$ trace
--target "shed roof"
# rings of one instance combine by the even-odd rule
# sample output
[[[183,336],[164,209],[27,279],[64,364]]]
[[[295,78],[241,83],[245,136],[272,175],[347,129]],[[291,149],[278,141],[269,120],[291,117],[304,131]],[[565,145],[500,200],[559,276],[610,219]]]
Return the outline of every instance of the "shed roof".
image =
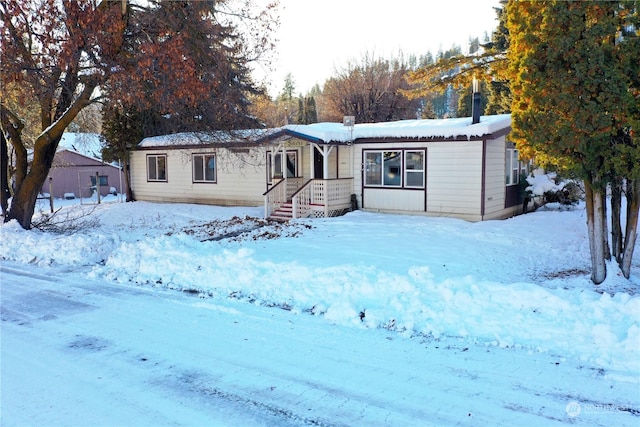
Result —
[[[99,161],[102,157],[101,151],[104,145],[99,134],[91,133],[84,133],[64,132],[58,146],[58,150],[56,151],[68,150]]]

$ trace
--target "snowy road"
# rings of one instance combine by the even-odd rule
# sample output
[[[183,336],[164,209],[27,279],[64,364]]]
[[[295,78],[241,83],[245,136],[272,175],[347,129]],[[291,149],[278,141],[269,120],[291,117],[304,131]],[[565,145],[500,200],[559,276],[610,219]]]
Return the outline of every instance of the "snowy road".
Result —
[[[3,426],[114,425],[130,426],[145,425],[333,425],[399,426],[434,425],[638,425],[638,384],[610,381],[597,370],[552,354],[473,344],[463,339],[410,337],[391,332],[330,324],[323,318],[229,300],[205,299],[175,291],[94,282],[69,272],[3,262],[1,269],[1,405],[0,422]],[[581,404],[579,415],[571,411],[571,401]]]

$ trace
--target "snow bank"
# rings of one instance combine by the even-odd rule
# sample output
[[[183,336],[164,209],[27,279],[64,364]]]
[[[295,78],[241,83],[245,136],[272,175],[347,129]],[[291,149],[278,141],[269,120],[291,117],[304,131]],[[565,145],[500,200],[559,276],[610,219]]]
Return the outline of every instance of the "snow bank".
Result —
[[[275,228],[244,217],[259,214],[260,208],[229,208],[172,204],[137,203],[100,205],[93,214],[100,218],[101,225],[69,235],[24,231],[14,221],[1,226],[0,259],[50,266],[77,268],[79,273],[123,283],[195,291],[207,298],[222,299],[230,298],[322,316],[329,322],[367,328],[385,328],[410,335],[415,334],[434,337],[452,336],[499,347],[517,347],[575,358],[617,372],[618,377],[637,380],[640,376],[640,299],[637,295],[639,269],[634,265],[632,282],[617,275],[615,264],[609,265],[609,278],[597,289],[589,281],[588,243],[582,208],[561,212],[538,212],[503,221],[470,223],[459,220],[356,212],[334,219],[291,222],[288,227]],[[242,224],[252,225],[239,237],[223,239],[224,233],[237,236]]]
[[[441,282],[434,280],[428,266],[414,266],[404,274],[392,274],[374,266],[361,267],[345,264],[328,267],[311,267],[298,262],[260,261],[255,258],[253,250],[244,248],[219,250],[216,244],[198,244],[200,255],[194,260],[194,242],[186,235],[171,237],[162,236],[134,244],[125,243],[109,257],[105,267],[97,267],[94,272],[116,281],[193,290],[218,298],[232,296],[260,304],[273,305],[301,312],[309,311],[334,323],[358,325],[429,335],[437,338],[443,335],[463,337],[502,347],[521,347],[573,356],[598,365],[624,371],[637,371],[640,358],[640,298],[621,293],[612,296],[587,290],[548,289],[529,283],[512,283],[480,282],[469,276],[451,278]]]

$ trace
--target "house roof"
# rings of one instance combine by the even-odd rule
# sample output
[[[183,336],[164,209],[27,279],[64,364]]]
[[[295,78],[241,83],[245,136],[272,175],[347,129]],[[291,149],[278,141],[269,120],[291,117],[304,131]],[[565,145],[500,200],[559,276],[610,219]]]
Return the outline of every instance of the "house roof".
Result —
[[[270,129],[253,129],[230,131],[200,132],[185,132],[144,138],[138,145],[138,148],[153,147],[178,146],[191,146],[215,144],[223,144],[243,142],[252,143],[265,139],[281,130],[281,128],[274,128]]]
[[[461,139],[465,140],[478,139],[499,133],[505,133],[510,129],[511,121],[510,113],[501,115],[481,116],[479,124],[471,124],[472,119],[467,117],[463,118],[406,120],[390,122],[355,124],[352,129],[340,123],[317,123],[306,125],[287,125],[280,128],[231,131],[181,133],[145,138],[138,144],[139,148],[178,146],[195,146],[200,145],[237,143],[241,142],[254,143],[268,141],[288,136],[318,143],[337,143],[358,142],[358,140],[385,139],[435,139],[440,140]]]
[[[501,115],[482,116],[479,123],[471,124],[472,118],[429,119],[407,120],[388,122],[355,124],[351,133],[350,128],[340,123],[320,123],[305,125],[290,125],[284,127],[287,129],[302,134],[316,138],[324,142],[343,142],[356,141],[360,139],[387,139],[391,138],[406,139],[416,138],[421,139],[463,139],[480,138],[497,132],[510,127],[512,117],[508,114]]]
[[[104,145],[99,134],[91,133],[81,133],[65,132],[62,136],[57,151],[68,150],[99,161],[102,158],[101,151]]]

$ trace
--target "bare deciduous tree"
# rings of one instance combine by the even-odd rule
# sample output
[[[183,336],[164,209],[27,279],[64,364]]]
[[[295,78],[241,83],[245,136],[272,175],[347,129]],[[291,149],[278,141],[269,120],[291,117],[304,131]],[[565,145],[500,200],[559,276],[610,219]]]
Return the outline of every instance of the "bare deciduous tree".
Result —
[[[341,70],[336,70],[336,76],[327,80],[324,86],[323,99],[325,109],[323,119],[335,121],[341,121],[344,116],[355,116],[356,122],[361,123],[381,122],[402,119],[415,118],[419,107],[419,101],[411,101],[400,91],[409,89],[404,77],[409,68],[402,59],[385,60],[377,58],[373,55],[366,53],[359,63],[351,62]]]

